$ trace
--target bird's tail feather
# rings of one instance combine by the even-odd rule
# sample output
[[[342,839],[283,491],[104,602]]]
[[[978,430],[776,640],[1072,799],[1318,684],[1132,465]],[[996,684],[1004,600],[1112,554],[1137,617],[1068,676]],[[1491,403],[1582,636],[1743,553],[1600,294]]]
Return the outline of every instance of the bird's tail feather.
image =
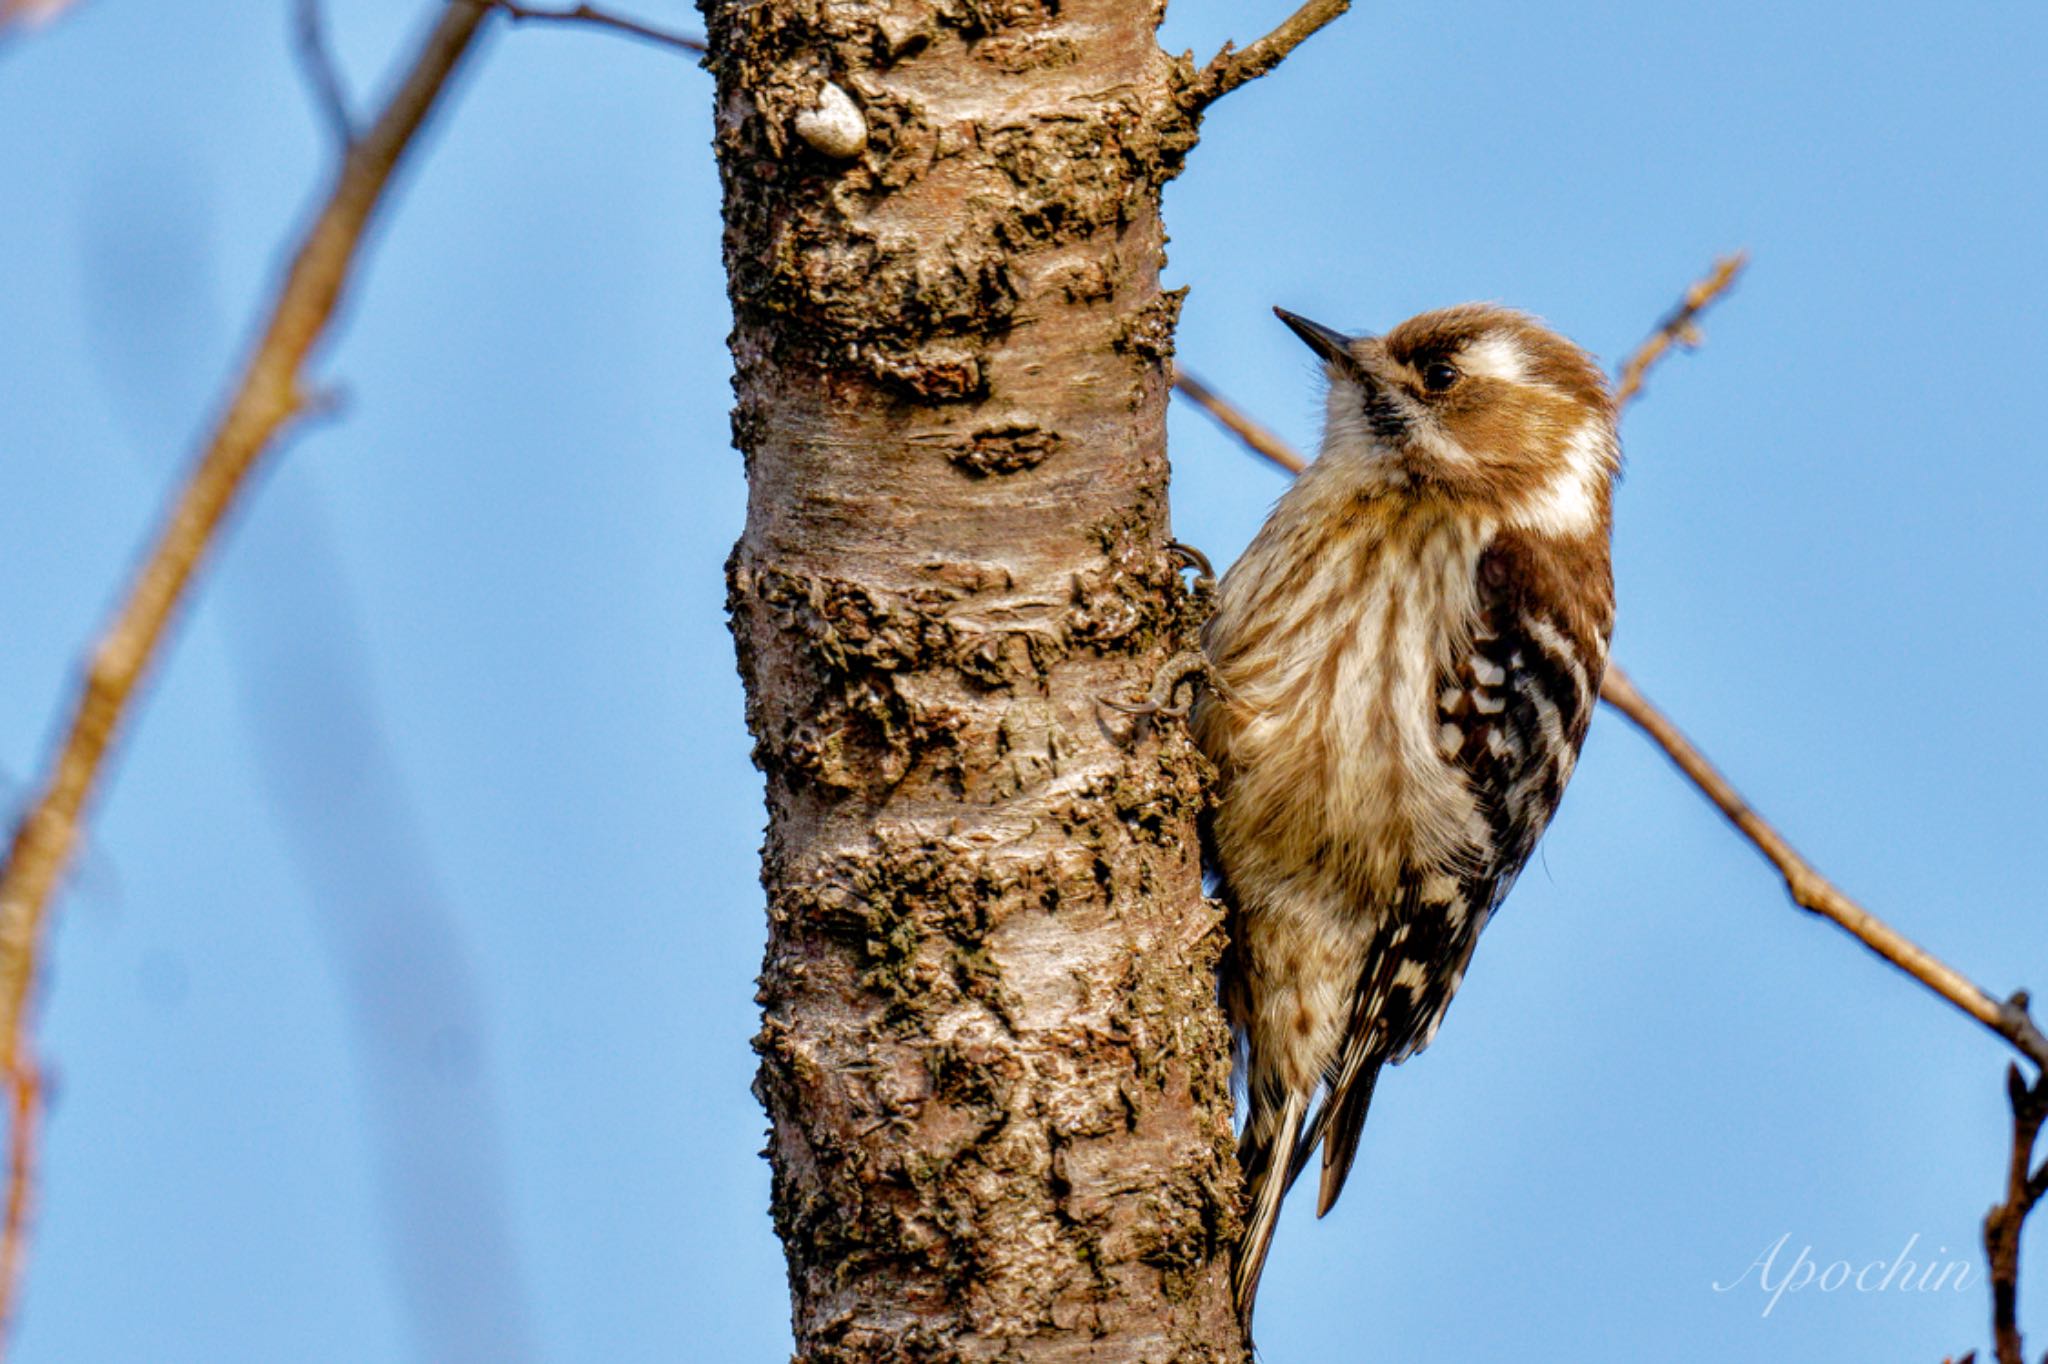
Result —
[[[1324,1155],[1317,1211],[1319,1219],[1334,1206],[1354,1162],[1382,1060],[1360,1048],[1352,1051],[1293,1147],[1283,1192],[1290,1189],[1321,1145]]]
[[[1331,1095],[1325,1104],[1322,1115],[1323,1160],[1317,1206],[1317,1217],[1325,1216],[1337,1201],[1356,1157],[1362,1131],[1376,1083],[1380,1064],[1374,1059]],[[1308,1153],[1305,1149],[1298,1156],[1299,1163],[1305,1163]]]
[[[1249,1199],[1247,1222],[1233,1271],[1233,1290],[1240,1320],[1249,1333],[1256,1293],[1284,1196],[1297,1172],[1295,1154],[1308,1104],[1307,1094],[1288,1093],[1275,1115],[1257,1114],[1247,1128],[1240,1153]]]

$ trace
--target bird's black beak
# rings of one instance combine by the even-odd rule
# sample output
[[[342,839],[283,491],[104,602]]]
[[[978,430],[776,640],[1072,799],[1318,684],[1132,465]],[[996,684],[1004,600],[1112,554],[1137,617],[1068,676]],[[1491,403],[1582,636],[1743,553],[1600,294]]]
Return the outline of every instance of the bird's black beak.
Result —
[[[1337,362],[1349,368],[1356,363],[1350,351],[1351,338],[1333,329],[1314,322],[1276,306],[1274,314],[1325,360]]]

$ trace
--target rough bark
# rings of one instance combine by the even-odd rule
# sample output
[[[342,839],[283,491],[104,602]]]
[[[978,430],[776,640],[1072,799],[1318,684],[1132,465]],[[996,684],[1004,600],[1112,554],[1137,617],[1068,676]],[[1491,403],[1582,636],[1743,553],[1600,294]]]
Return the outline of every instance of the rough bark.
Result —
[[[1201,896],[1195,830],[1203,774],[1181,727],[1127,719],[1095,698],[1138,694],[1192,635],[1192,610],[1168,552],[1164,419],[1176,294],[1162,291],[1159,192],[1194,140],[1188,68],[1156,47],[1156,0],[707,0],[736,361],[734,434],[750,473],[748,524],[730,562],[730,607],[770,816],[762,870],[770,908],[757,1091],[772,1120],[773,1214],[787,1252],[799,1360],[1242,1360],[1225,1279],[1239,1188],[1230,1147],[1227,1042],[1212,990],[1218,917]]]

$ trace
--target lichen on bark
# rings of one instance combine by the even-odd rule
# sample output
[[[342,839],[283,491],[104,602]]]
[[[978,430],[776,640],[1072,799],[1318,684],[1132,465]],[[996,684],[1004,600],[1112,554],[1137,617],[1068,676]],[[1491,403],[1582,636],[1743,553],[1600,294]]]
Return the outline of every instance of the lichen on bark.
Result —
[[[1159,52],[1153,0],[707,0],[737,375],[734,432],[750,473],[747,527],[729,562],[730,609],[770,816],[762,870],[770,908],[757,1091],[770,1114],[775,1220],[788,1256],[799,1360],[1243,1360],[1225,1274],[1239,1195],[1230,1147],[1227,1040],[1212,988],[1220,924],[1201,894],[1194,829],[1204,774],[1181,728],[1127,720],[1096,698],[1137,693],[1190,638],[1190,608],[1168,549],[1164,413],[1177,294],[1161,290],[1160,191],[1194,141],[1183,65]],[[867,142],[852,156],[816,129],[828,83],[851,99]],[[835,129],[857,126],[831,97]]]

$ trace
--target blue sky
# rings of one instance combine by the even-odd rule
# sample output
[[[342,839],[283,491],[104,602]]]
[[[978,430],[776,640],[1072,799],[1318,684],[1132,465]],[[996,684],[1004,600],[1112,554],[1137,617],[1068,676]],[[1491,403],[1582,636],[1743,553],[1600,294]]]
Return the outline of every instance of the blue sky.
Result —
[[[345,414],[296,438],[251,502],[137,719],[57,925],[40,1032],[59,1089],[17,1360],[780,1359],[789,1345],[748,1045],[762,929],[754,862],[762,815],[720,603],[744,488],[728,439],[724,301],[705,75],[674,54],[601,35],[527,29],[491,41],[411,171],[321,373],[348,393]],[[2048,664],[2044,214],[2048,207],[2048,10],[2020,5],[1362,5],[1271,77],[1225,100],[1167,207],[1184,361],[1302,446],[1314,440],[1315,367],[1269,306],[1360,329],[1469,297],[1528,307],[1613,361],[1718,253],[1746,245],[1755,263],[1698,354],[1670,361],[1628,420],[1618,531],[1619,659],[1840,882],[1993,990],[2048,985],[2048,927],[2036,904],[2047,734],[2025,711]],[[1603,715],[1546,848],[1495,925],[1436,1047],[1385,1080],[1347,1198],[1327,1222],[1290,1209],[1261,1296],[1266,1358],[1937,1358],[1986,1342],[1977,1222],[1996,1191],[2005,1138],[1999,1046],[1788,905],[1775,881],[1631,730]],[[13,798],[42,755],[76,660],[198,432],[325,164],[321,135],[291,65],[285,3],[161,6],[92,0],[69,22],[0,56],[0,788]],[[1283,485],[1192,411],[1172,419],[1176,532],[1227,561]],[[1774,1278],[1796,1261],[1968,1260],[1966,1290],[1761,1293],[1752,1264],[1784,1237]],[[367,91],[432,6],[350,0],[337,37],[353,88]],[[1176,49],[1251,38],[1286,8],[1179,0],[1164,37]],[[2022,1310],[2048,1333],[2048,1276],[2033,1245]],[[644,0],[646,18],[696,27],[677,0]]]

